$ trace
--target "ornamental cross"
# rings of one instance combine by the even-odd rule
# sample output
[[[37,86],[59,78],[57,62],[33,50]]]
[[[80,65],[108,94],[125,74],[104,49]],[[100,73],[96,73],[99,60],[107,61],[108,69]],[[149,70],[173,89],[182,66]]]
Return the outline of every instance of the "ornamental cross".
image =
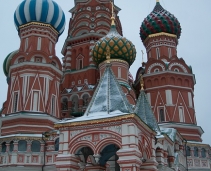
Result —
[[[112,1],[110,2],[112,6],[112,17],[114,17],[114,4]]]
[[[144,90],[144,83],[143,76],[144,75],[140,74],[140,80],[141,90]]]

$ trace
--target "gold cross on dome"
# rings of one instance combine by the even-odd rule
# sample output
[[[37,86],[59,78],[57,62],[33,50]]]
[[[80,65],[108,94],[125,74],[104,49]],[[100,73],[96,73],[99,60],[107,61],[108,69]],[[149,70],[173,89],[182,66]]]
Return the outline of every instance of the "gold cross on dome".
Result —
[[[144,83],[143,76],[144,75],[140,74],[140,80],[141,90],[144,90]]]
[[[156,2],[159,2],[159,0],[156,0]]]
[[[112,6],[112,11],[111,22],[112,20],[111,25],[115,25],[115,21],[114,10],[114,3],[112,1],[110,2]]]

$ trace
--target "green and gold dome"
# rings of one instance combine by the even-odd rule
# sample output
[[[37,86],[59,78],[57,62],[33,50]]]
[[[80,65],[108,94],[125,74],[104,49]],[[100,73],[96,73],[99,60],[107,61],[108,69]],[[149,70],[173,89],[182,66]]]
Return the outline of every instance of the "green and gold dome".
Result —
[[[95,45],[92,51],[92,54],[94,62],[98,65],[102,62],[106,60],[106,55],[108,52],[108,48],[109,50],[111,59],[120,59],[128,62],[129,65],[132,65],[136,57],[136,51],[135,47],[132,42],[127,39],[124,37],[123,37],[117,32],[115,24],[112,24],[109,32],[106,36],[98,40]]]
[[[18,51],[17,49],[16,51],[14,51],[8,54],[5,59],[3,63],[3,69],[5,76],[8,76],[10,66],[10,62],[11,60]]]

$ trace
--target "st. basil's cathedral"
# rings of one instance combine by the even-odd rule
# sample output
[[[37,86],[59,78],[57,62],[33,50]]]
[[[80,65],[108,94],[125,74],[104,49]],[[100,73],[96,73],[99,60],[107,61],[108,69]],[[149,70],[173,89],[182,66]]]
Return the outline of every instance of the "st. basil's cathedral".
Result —
[[[181,25],[175,16],[162,7],[161,3],[157,0],[153,10],[143,21],[140,27],[140,38],[146,49],[147,57],[147,62],[142,62],[134,79],[129,70],[136,57],[136,49],[134,44],[127,38],[123,36],[121,22],[118,16],[120,8],[109,0],[74,0],[75,5],[69,12],[73,15],[69,20],[68,34],[61,51],[63,57],[60,61],[55,52],[55,46],[64,30],[66,25],[64,12],[58,4],[51,0],[24,0],[17,8],[14,13],[14,22],[20,38],[20,48],[9,53],[5,58],[3,65],[3,70],[8,82],[7,98],[1,109],[0,142],[0,171],[115,171],[211,171],[211,148],[209,144],[203,144],[201,136],[205,131],[197,124],[193,99],[194,95],[195,76],[191,68],[184,59],[177,57],[177,47],[181,32]]]

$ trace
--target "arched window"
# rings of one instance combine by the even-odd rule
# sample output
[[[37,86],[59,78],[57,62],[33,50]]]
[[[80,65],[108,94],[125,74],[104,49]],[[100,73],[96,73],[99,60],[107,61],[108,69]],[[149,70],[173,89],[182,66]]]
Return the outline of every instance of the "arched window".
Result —
[[[187,146],[186,149],[186,156],[191,156],[191,151],[189,146]]]
[[[12,140],[10,143],[10,147],[9,151],[12,152],[14,148],[14,142]]]
[[[40,152],[40,149],[41,145],[39,141],[33,141],[31,145],[31,151],[34,152]]]
[[[203,147],[201,150],[201,156],[202,158],[206,158],[206,151]]]
[[[159,116],[160,122],[164,122],[165,121],[164,110],[162,107],[160,110],[159,108]]]
[[[194,147],[194,157],[198,157],[198,148],[196,147]]]
[[[83,96],[83,104],[84,108],[86,106],[88,106],[89,102],[89,96],[87,94]]]
[[[26,151],[27,149],[27,142],[24,140],[20,140],[18,143],[18,151]]]
[[[58,137],[55,141],[55,151],[59,151],[59,139]]]
[[[68,99],[66,98],[65,97],[62,101],[62,110],[68,110]]]
[[[79,108],[78,104],[78,100],[79,101],[77,96],[74,96],[72,102],[72,112],[75,113],[73,112],[78,112],[78,106]]]
[[[4,142],[0,145],[2,145],[2,150],[0,151],[4,153],[5,151],[6,153],[6,147],[7,149],[6,145],[6,142]]]

